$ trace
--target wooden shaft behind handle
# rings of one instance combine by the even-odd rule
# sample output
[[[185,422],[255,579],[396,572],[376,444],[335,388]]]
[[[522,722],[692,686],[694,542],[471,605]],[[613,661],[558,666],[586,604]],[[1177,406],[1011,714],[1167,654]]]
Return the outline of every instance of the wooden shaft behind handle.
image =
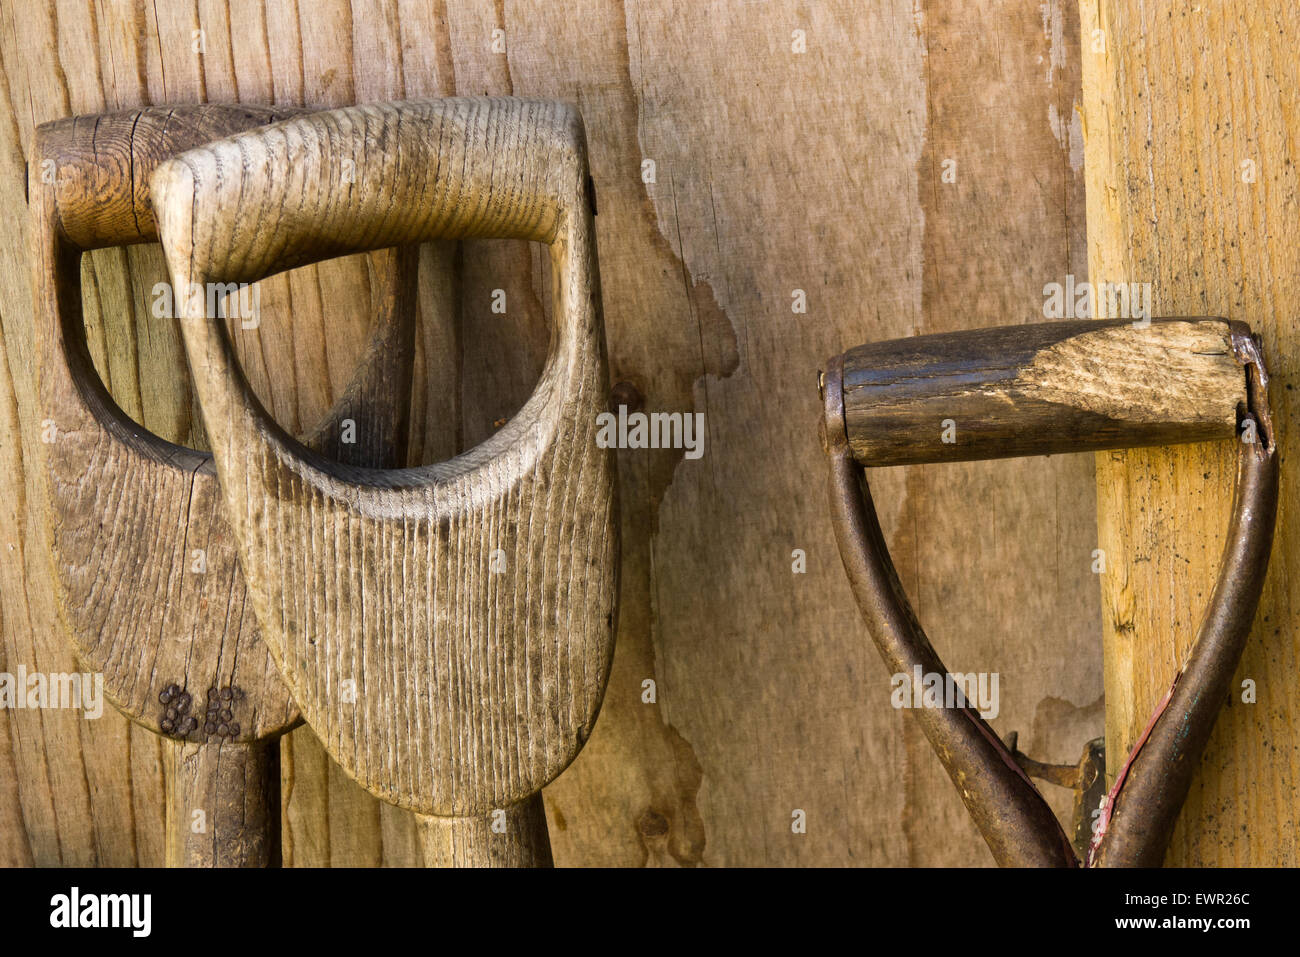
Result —
[[[158,241],[149,185],[154,170],[172,155],[245,130],[302,114],[302,108],[199,104],[173,107],[152,107],[109,114],[69,117],[42,124],[37,131],[29,178],[29,190],[54,188],[57,226],[63,237],[80,250]]]
[[[1136,326],[1128,320],[1062,322],[981,329],[868,344],[849,350],[843,357],[843,428],[855,461],[866,467],[918,464],[1170,444],[1232,437],[1247,396],[1240,336],[1250,334],[1241,324],[1209,318],[1153,320],[1149,326]]]
[[[264,867],[280,865],[280,799],[279,738],[249,744],[172,742],[170,749],[169,773],[172,781],[167,793],[165,861],[168,867]]]
[[[553,861],[542,796],[539,791],[518,804],[472,818],[452,818],[417,815],[425,865],[431,867],[553,867]]]
[[[585,212],[586,168],[585,141],[578,113],[560,102],[509,98],[451,98],[366,105],[310,114],[193,149],[159,166],[152,179],[155,210],[168,223],[162,234],[190,248],[168,250],[169,262],[188,262],[191,281],[255,281],[272,273],[337,256],[423,241],[487,236],[552,242],[566,216]]]

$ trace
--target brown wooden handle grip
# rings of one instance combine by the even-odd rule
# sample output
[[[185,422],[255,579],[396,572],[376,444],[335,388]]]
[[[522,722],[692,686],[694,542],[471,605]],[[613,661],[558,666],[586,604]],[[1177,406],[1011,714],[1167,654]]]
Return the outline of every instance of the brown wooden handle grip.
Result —
[[[1170,444],[1233,437],[1246,394],[1241,324],[1219,319],[1155,319],[1147,327],[1125,320],[1065,322],[989,328],[861,345],[843,354],[843,425],[854,459],[866,467],[930,463]]]
[[[552,242],[566,213],[575,212],[566,200],[585,188],[585,141],[578,113],[560,102],[504,98],[451,98],[360,106],[307,115],[189,151],[160,166],[152,180],[157,211],[176,220],[167,234],[193,238],[192,280],[253,281],[279,271],[336,256],[440,238],[493,237]],[[204,210],[202,228],[191,231],[190,216]]]
[[[29,189],[54,187],[57,227],[64,239],[79,250],[84,250],[158,241],[148,182],[156,168],[173,155],[243,130],[302,114],[302,108],[235,105],[197,104],[171,107],[151,107],[108,114],[69,117],[43,124],[37,129]]]

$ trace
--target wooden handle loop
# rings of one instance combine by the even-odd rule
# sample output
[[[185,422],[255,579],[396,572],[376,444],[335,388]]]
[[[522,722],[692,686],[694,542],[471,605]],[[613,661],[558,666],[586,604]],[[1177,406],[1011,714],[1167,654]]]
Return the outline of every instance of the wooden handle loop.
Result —
[[[30,165],[36,335],[45,448],[45,493],[60,617],[81,660],[103,676],[105,696],[130,720],[191,749],[225,748],[247,755],[248,768],[275,767],[276,738],[302,720],[245,601],[245,586],[209,454],[168,442],[136,423],[117,405],[92,365],[82,315],[80,259],[90,249],[157,241],[149,188],[152,172],[172,154],[245,129],[300,113],[297,109],[194,105],[69,118],[38,126]],[[376,463],[394,464],[404,457],[408,403],[384,400],[393,391],[409,390],[414,344],[414,249],[385,253],[378,271],[383,302],[364,361],[351,385],[308,442],[327,447],[346,418],[368,410],[373,421],[356,453]],[[257,775],[221,775],[189,790],[224,808],[258,807],[252,816],[196,807],[213,816],[205,838],[218,853],[189,854],[184,840],[168,840],[169,864],[269,863],[278,860],[279,790]],[[189,811],[176,806],[171,834],[189,834]],[[245,780],[261,782],[247,793],[226,791]]]
[[[1218,324],[1239,372],[1225,394],[1207,397],[1235,408],[1234,424],[1225,434],[1241,437],[1233,508],[1219,578],[1186,662],[1123,766],[1110,793],[1086,863],[1092,866],[1159,866],[1250,631],[1267,570],[1279,494],[1277,448],[1268,402],[1266,373],[1259,346],[1243,323],[1194,319]],[[888,463],[947,460],[952,453],[926,450],[934,443],[908,435],[909,425],[883,437],[860,433],[856,449],[846,421],[844,361],[861,350],[831,359],[824,380],[823,438],[830,465],[829,486],[832,522],[846,573],[877,649],[893,674],[949,674],[915,615],[890,558],[866,480],[863,448],[875,448]],[[1078,860],[1053,813],[1014,756],[963,696],[956,707],[918,708],[914,713],[997,861],[1002,866],[1077,866]],[[1027,438],[1028,446],[1016,446],[1015,428],[1006,422],[997,425],[1013,448],[982,439],[982,458],[1050,451],[1116,447],[1116,417],[1093,421],[1096,432]],[[1186,406],[1173,405],[1168,416],[1138,414],[1132,435],[1137,445],[1160,433],[1168,442],[1202,440],[1204,424],[1186,420]],[[913,366],[958,375],[951,359],[970,343],[969,333],[964,344],[943,341],[886,343],[874,348],[877,354],[908,354]],[[966,369],[959,393],[983,398],[981,375]],[[1081,396],[1099,391],[1082,371],[1069,391]],[[1066,401],[1053,413],[1078,425],[1077,405]],[[1037,424],[1054,411],[1034,404],[1023,417]],[[881,366],[877,381],[902,382],[907,374]],[[1028,328],[1029,338],[1059,340],[1054,330]],[[993,364],[995,380],[1020,363],[1015,359]],[[1010,328],[980,331],[1003,341],[1016,333]],[[864,405],[859,408],[857,428],[878,414]],[[1015,403],[1004,391],[998,404]],[[1170,419],[1175,427],[1159,432]]]
[[[247,386],[223,326],[191,299],[181,311],[186,348],[254,606],[304,715],[336,761],[375,795],[421,813],[466,818],[523,801],[562,771],[585,742],[597,714],[612,658],[617,570],[617,519],[612,451],[596,446],[597,414],[605,409],[608,388],[583,130],[576,112],[559,103],[508,98],[463,98],[362,106],[314,114],[191,150],[157,169],[152,183],[163,243],[175,283],[253,280],[294,265],[398,242],[482,236],[520,238],[550,243],[555,324],[550,355],[533,394],[518,414],[487,441],[445,463],[396,471],[342,467],[307,450],[276,425]]]
[[[80,259],[87,250],[156,240],[147,185],[153,169],[173,153],[276,117],[267,109],[200,105],[61,119],[37,128],[30,167],[41,174],[33,181],[31,199],[36,331],[42,405],[47,429],[46,488],[61,616],[81,658],[104,673],[106,697],[125,714],[153,732],[193,741],[204,740],[206,692],[239,688],[245,696],[225,723],[230,740],[250,742],[280,734],[301,720],[251,620],[242,618],[243,587],[231,536],[225,531],[210,455],[163,440],[132,420],[113,399],[93,366],[82,320]],[[178,702],[159,700],[174,684],[187,694],[188,713],[167,717]]]

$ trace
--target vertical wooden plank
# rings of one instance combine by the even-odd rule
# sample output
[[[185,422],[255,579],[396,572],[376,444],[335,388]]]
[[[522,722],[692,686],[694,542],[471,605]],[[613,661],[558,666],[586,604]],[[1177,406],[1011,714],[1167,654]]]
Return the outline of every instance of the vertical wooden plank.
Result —
[[[1087,278],[1081,214],[1083,209],[1082,144],[1076,113],[1080,88],[1076,10],[1068,1],[1042,4],[1034,17],[1029,9],[992,8],[975,16],[969,5],[924,4],[921,30],[926,42],[927,139],[917,172],[924,226],[923,304],[913,332],[936,333],[1009,322],[1043,322],[1044,286]],[[1076,764],[1085,742],[1101,732],[1102,699],[1096,623],[1100,612],[1098,584],[1090,569],[1094,526],[1090,456],[1070,455],[906,470],[901,490],[883,493],[904,548],[898,566],[922,620],[953,670],[998,672],[1001,707],[993,726],[1002,734],[1018,730],[1020,747],[1040,760]],[[904,819],[910,863],[931,866],[955,863],[953,851],[929,839],[937,820],[981,852],[965,862],[983,861],[983,848],[963,808],[948,801],[952,788],[919,728],[909,721],[903,726],[910,812]],[[1046,783],[1039,787],[1063,821],[1072,814],[1073,793]]]
[[[1156,314],[1219,315],[1246,321],[1263,336],[1283,472],[1282,495],[1269,577],[1233,693],[1220,717],[1167,854],[1167,864],[1192,866],[1293,865],[1300,861],[1297,745],[1300,737],[1293,690],[1300,665],[1294,568],[1300,534],[1285,471],[1296,450],[1295,338],[1300,297],[1300,270],[1291,257],[1300,200],[1296,172],[1294,92],[1300,77],[1293,49],[1300,16],[1292,3],[1234,0],[1200,5],[1145,4],[1136,0],[1105,0],[1080,4],[1083,39],[1090,274],[1101,281],[1149,283]],[[1098,532],[1109,570],[1103,578],[1108,770],[1113,775],[1189,648],[1216,575],[1234,476],[1234,450],[1221,444],[1098,455]],[[1253,702],[1240,685],[1253,682]]]
[[[32,302],[26,244],[26,148],[36,123],[77,109],[100,110],[108,100],[96,87],[102,71],[91,69],[70,79],[61,59],[64,55],[86,56],[81,43],[95,32],[83,9],[71,5],[18,11],[6,6],[0,13],[0,47],[9,106],[0,135],[3,242],[0,252],[0,302],[8,416],[4,431],[6,508],[16,520],[5,523],[0,551],[0,592],[5,670],[47,673],[79,670],[57,625],[49,580],[44,528],[29,505],[39,493],[40,410],[33,405],[35,368],[30,321]],[[15,851],[38,864],[145,864],[161,862],[161,826],[155,837],[136,834],[136,821],[161,820],[161,781],[155,773],[160,752],[154,737],[133,728],[110,708],[97,720],[85,720],[79,711],[47,709],[14,709],[5,714],[24,831]],[[61,29],[70,31],[64,43]]]

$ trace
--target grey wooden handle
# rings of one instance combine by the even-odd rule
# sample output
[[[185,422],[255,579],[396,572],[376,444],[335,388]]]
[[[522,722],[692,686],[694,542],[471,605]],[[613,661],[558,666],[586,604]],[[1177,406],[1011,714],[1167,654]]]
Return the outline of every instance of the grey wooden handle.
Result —
[[[171,745],[170,762],[171,787],[167,793],[165,859],[168,867],[264,867],[281,865],[280,830],[280,769],[278,740],[243,743],[199,744],[176,742]]]
[[[1139,330],[1125,324],[1060,323],[1037,327],[1009,327],[883,343],[831,358],[823,382],[822,440],[829,459],[832,521],[846,573],[880,654],[892,672],[948,673],[907,599],[883,536],[866,479],[865,466],[942,460],[923,426],[941,413],[994,417],[987,430],[949,458],[984,458],[1233,436],[1242,427],[1232,519],[1217,582],[1190,654],[1116,778],[1089,848],[1089,865],[1159,866],[1251,628],[1267,570],[1278,500],[1279,461],[1261,347],[1244,323],[1224,320],[1167,320]],[[963,697],[954,707],[917,710],[921,726],[1000,865],[1074,867],[1078,862],[1058,822],[1016,757]],[[876,399],[856,401],[856,416],[850,415],[847,390],[851,360],[858,391]],[[882,436],[889,414],[892,409],[899,428]],[[1139,362],[1144,350],[1155,361]]]
[[[180,810],[169,819],[169,864],[267,864],[278,860],[279,792],[274,773],[278,736],[301,720],[245,601],[245,587],[209,455],[165,441],[133,422],[111,397],[90,361],[81,312],[80,257],[88,249],[157,239],[148,184],[153,170],[171,154],[300,110],[196,105],[70,118],[39,126],[30,159],[36,339],[42,408],[54,435],[45,450],[43,515],[48,522],[61,622],[82,661],[104,676],[104,693],[126,717],[186,748],[186,763],[168,800]],[[344,418],[358,419],[357,441],[336,450],[371,465],[396,465],[404,459],[414,329],[415,249],[409,248],[375,255],[380,312],[364,357],[348,389],[308,442],[325,449],[337,445]],[[190,831],[192,810],[204,812],[206,830]],[[246,771],[232,775],[235,759]]]
[[[425,866],[430,867],[462,867],[485,868],[510,867],[551,867],[553,861],[542,795],[538,793],[511,807],[472,817],[452,818],[417,815]]]
[[[496,235],[550,243],[555,326],[550,355],[534,393],[516,416],[483,444],[437,466],[385,471],[348,467],[316,455],[285,434],[261,409],[238,368],[223,323],[204,315],[202,302],[185,302],[181,327],[253,605],[303,715],[342,768],[383,799],[426,815],[473,818],[529,800],[578,754],[596,719],[612,659],[618,560],[618,526],[612,451],[596,446],[597,414],[607,407],[608,386],[583,133],[577,114],[562,104],[506,98],[426,101],[351,108],[308,116],[188,152],[159,168],[152,178],[160,235],[176,283],[247,280],[330,255],[431,238]]]

